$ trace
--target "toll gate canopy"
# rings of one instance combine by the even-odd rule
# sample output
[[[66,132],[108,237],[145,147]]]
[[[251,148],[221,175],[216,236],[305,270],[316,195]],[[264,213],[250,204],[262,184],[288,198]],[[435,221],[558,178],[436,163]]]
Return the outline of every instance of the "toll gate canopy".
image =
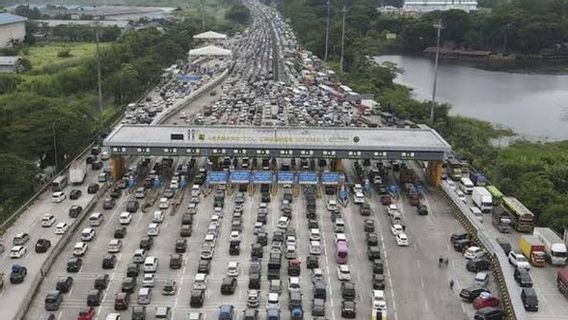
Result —
[[[111,155],[170,156],[205,156],[301,158],[377,159],[400,160],[443,160],[445,154],[451,150],[451,146],[434,130],[426,126],[415,128],[362,128],[340,127],[262,127],[228,126],[187,126],[165,125],[150,126],[144,125],[122,125],[117,128],[104,140],[103,145],[109,147]]]

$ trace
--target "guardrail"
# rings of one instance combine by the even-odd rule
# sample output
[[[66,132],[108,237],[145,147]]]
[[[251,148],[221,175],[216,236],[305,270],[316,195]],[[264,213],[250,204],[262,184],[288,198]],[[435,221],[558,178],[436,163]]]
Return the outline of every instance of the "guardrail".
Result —
[[[225,79],[229,72],[229,68],[224,70],[221,74],[190,94],[188,96],[177,102],[170,108],[159,115],[153,120],[152,124],[159,124],[164,122],[168,120],[180,109],[184,107],[195,100]]]
[[[75,232],[85,218],[90,212],[101,197],[107,191],[108,187],[105,184],[93,197],[81,212],[80,214],[70,226],[70,227],[54,246],[52,250],[40,268],[40,272],[36,274],[36,275],[32,281],[32,290],[31,294],[27,294],[24,298],[14,318],[16,320],[20,320],[25,317],[33,300],[38,294],[40,286],[45,278],[44,275],[47,274],[59,255],[67,244],[68,244]]]
[[[495,275],[501,294],[504,311],[508,320],[526,320],[526,315],[525,310],[520,298],[520,291],[513,277],[513,272],[509,266],[507,257],[496,241],[485,233],[485,227],[470,211],[470,210],[450,187],[446,181],[442,181],[441,188],[441,194],[452,210],[452,212],[472,237],[473,241],[488,252],[491,263],[492,270]]]

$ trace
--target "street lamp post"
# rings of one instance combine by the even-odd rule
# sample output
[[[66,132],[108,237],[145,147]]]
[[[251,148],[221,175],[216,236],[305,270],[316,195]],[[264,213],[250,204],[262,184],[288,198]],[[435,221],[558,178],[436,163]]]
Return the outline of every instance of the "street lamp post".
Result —
[[[327,61],[328,53],[329,32],[329,20],[330,6],[330,2],[331,1],[327,0],[326,4],[327,8],[326,28],[325,45],[324,61],[328,62]]]
[[[435,55],[434,78],[433,83],[432,98],[432,102],[430,116],[430,121],[433,126],[434,122],[434,111],[435,107],[437,83],[438,65],[439,53],[440,41],[441,29],[443,28],[441,20],[437,20],[439,21],[434,24],[434,27],[437,31],[437,38]]]
[[[343,72],[344,64],[344,48],[345,28],[345,17],[346,11],[347,11],[345,6],[343,6],[342,13],[342,32],[341,49],[340,64],[340,68],[341,72]]]

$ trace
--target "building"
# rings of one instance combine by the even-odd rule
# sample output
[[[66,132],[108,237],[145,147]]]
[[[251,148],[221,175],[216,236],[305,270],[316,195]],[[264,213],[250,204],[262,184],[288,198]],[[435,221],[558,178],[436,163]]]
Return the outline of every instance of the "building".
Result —
[[[452,9],[456,9],[463,10],[467,12],[477,10],[477,0],[405,0],[403,11],[408,12],[424,13],[438,10],[443,11]]]
[[[26,34],[25,29],[25,24],[26,18],[11,14],[7,13],[0,13],[0,49],[8,46],[12,40],[18,40],[23,41]]]
[[[0,73],[16,73],[22,70],[21,58],[16,56],[0,56]]]

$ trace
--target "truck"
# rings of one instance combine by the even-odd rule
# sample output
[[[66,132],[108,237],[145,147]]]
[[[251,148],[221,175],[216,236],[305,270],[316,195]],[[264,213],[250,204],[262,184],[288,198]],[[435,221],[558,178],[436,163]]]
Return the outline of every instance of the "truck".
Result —
[[[534,230],[533,235],[541,241],[544,245],[545,249],[546,259],[549,264],[556,265],[566,265],[567,261],[568,251],[566,245],[563,241],[552,229],[548,228],[540,227],[536,227]]]
[[[567,298],[568,298],[568,267],[563,267],[565,268],[560,269],[557,274],[557,286],[559,291]]]
[[[474,187],[473,190],[472,195],[472,199],[475,205],[484,213],[490,213],[493,207],[493,203],[491,193],[484,187]]]
[[[486,177],[481,173],[475,171],[471,171],[470,174],[470,179],[474,184],[475,186],[479,186],[481,187],[486,185]]]
[[[86,176],[87,172],[87,165],[86,161],[78,160],[77,159],[70,167],[69,172],[70,182],[75,185],[82,184]]]
[[[522,235],[519,240],[519,247],[521,251],[533,266],[539,267],[543,267],[545,263],[545,246],[540,241],[537,237],[530,235]]]
[[[508,213],[504,211],[498,212],[500,211],[494,210],[492,216],[492,221],[494,226],[502,233],[510,233],[512,229],[511,224],[511,219]]]

